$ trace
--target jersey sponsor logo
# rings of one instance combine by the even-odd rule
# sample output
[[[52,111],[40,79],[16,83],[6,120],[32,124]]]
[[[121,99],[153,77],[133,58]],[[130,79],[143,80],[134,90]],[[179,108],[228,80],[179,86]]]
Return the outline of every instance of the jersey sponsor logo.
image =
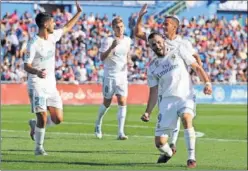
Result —
[[[43,62],[47,60],[48,60],[53,57],[53,51],[51,50],[47,52],[47,56],[43,58],[40,58],[41,62]]]
[[[165,69],[156,75],[158,78],[162,78],[161,77],[169,72],[170,72],[178,67],[178,64],[174,65],[172,65],[168,67],[165,67]]]

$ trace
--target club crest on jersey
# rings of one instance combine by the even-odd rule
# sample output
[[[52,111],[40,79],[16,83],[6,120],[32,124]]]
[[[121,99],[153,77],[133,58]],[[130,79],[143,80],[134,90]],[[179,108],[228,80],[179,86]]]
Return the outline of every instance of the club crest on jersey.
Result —
[[[172,56],[171,54],[171,59],[175,60],[176,56],[174,53]]]

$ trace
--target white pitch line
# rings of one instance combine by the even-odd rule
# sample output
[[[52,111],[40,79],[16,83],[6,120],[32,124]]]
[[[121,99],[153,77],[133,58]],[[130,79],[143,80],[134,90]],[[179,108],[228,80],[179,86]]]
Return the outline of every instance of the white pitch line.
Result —
[[[92,126],[96,125],[94,123],[78,122],[64,122],[61,124],[70,125],[94,125]],[[155,128],[153,127],[145,126],[135,125],[125,125],[125,127],[136,128]],[[28,122],[19,121],[6,120],[2,121],[2,123],[26,123]],[[104,124],[104,126],[117,127],[118,127],[118,125],[112,124]]]
[[[60,135],[64,135],[79,136],[94,136],[94,134],[84,133],[67,132],[48,132],[48,134]],[[210,138],[202,138],[198,137],[198,140],[206,140],[211,141],[228,142],[243,142],[247,143],[247,140],[228,139],[224,139]],[[17,131],[18,130],[7,130],[3,129],[2,132],[6,132],[21,133],[27,133],[30,131],[25,131],[21,130]],[[154,136],[149,136],[137,135],[133,135],[129,137],[144,138],[154,138]],[[116,137],[116,135],[110,134],[104,134],[104,136],[112,137]],[[180,137],[180,139],[184,139],[182,138]]]
[[[94,123],[90,123],[78,122],[63,122],[63,124],[68,125],[95,125]],[[146,126],[134,125],[125,125],[125,127],[134,128],[143,128],[147,129],[145,128],[156,129],[153,127]],[[205,134],[202,132],[196,132],[196,137],[203,137]],[[118,125],[112,124],[104,124],[104,126],[117,127],[118,127]],[[19,121],[9,121],[10,120],[6,121],[7,120],[1,122],[10,123],[15,123]],[[18,122],[21,123],[25,123],[21,121],[20,121]],[[181,132],[185,130],[180,130]]]

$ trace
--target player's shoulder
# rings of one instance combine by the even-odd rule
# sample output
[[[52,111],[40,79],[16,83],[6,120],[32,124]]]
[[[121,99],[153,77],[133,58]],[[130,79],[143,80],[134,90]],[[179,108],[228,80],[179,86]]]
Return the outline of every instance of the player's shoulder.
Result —
[[[152,59],[151,60],[148,65],[148,68],[151,70],[153,70],[158,66],[159,62],[157,57],[156,57]]]
[[[113,36],[109,36],[102,39],[102,41],[106,43],[109,43],[113,41],[114,39],[114,37]]]
[[[38,36],[36,35],[32,37],[31,37],[28,42],[30,46],[31,45],[35,45],[36,44],[38,40]]]
[[[181,38],[181,43],[185,45],[191,45],[191,43],[189,39],[190,38],[185,37],[183,38]]]
[[[131,38],[128,36],[124,35],[124,39],[127,40],[131,41]]]
[[[103,38],[108,41],[110,40],[114,40],[114,36],[113,35]]]
[[[124,36],[124,42],[125,40],[128,44],[132,44],[132,39],[128,36]]]

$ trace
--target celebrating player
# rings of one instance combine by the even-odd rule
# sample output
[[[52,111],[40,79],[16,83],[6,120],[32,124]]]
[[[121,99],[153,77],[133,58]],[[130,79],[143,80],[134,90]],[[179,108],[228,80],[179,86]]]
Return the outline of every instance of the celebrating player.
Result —
[[[28,91],[30,98],[32,112],[36,113],[37,121],[33,119],[28,122],[31,128],[30,134],[32,139],[35,140],[36,147],[35,148],[35,155],[48,155],[45,151],[43,146],[45,134],[45,127],[61,123],[63,120],[63,107],[61,97],[60,97],[56,87],[55,70],[55,46],[56,42],[60,40],[61,36],[69,31],[75,25],[81,14],[82,10],[80,6],[76,1],[77,12],[73,18],[62,28],[57,30],[54,30],[55,23],[53,17],[49,14],[45,12],[37,14],[35,19],[36,23],[39,28],[39,32],[29,41],[28,46],[27,53],[25,57],[24,69],[28,74]],[[47,109],[50,113],[50,115],[47,114]]]
[[[147,117],[147,113],[151,113],[156,104],[158,98],[159,114],[155,134],[155,143],[158,150],[162,153],[158,160],[158,163],[166,163],[172,156],[174,154],[167,141],[169,136],[170,138],[172,132],[177,126],[178,117],[180,117],[182,121],[184,129],[184,134],[188,155],[187,165],[190,169],[196,167],[195,150],[195,131],[192,123],[195,115],[195,102],[192,83],[188,70],[188,66],[192,67],[195,71],[205,83],[204,94],[212,94],[212,89],[211,84],[205,72],[188,50],[182,45],[172,50],[166,44],[162,36],[158,33],[153,33],[148,36],[149,45],[155,53],[158,56],[152,60],[148,68],[148,84],[150,88],[150,93],[146,110],[142,118]]]
[[[102,89],[104,98],[103,103],[99,108],[98,117],[96,121],[95,130],[95,134],[97,138],[102,138],[102,122],[104,115],[108,110],[112,100],[113,95],[116,95],[119,107],[118,108],[117,118],[118,120],[118,133],[117,140],[124,140],[128,139],[124,132],[124,127],[126,116],[127,109],[126,104],[126,100],[128,92],[127,70],[128,58],[128,53],[130,49],[131,43],[131,38],[124,36],[124,25],[123,20],[119,17],[115,17],[112,22],[112,27],[114,32],[113,36],[103,39],[100,50],[101,54],[100,57],[104,64],[104,76]]]
[[[191,52],[199,65],[202,66],[202,63],[200,58],[198,54],[196,53],[191,44],[188,40],[182,38],[181,36],[177,35],[177,31],[180,23],[178,18],[174,16],[166,16],[164,22],[163,26],[164,30],[164,36],[166,44],[172,49],[176,48],[181,45],[185,46],[187,50]],[[148,37],[150,33],[143,32],[142,29],[142,18],[147,12],[147,4],[145,4],[140,11],[135,29],[135,35],[139,38],[148,41]],[[170,145],[173,151],[173,153],[176,153],[176,144],[180,129],[180,119],[178,119],[177,126],[175,130],[173,131],[171,140]],[[146,113],[147,117],[144,118],[144,121],[148,121],[150,116],[150,113]]]

